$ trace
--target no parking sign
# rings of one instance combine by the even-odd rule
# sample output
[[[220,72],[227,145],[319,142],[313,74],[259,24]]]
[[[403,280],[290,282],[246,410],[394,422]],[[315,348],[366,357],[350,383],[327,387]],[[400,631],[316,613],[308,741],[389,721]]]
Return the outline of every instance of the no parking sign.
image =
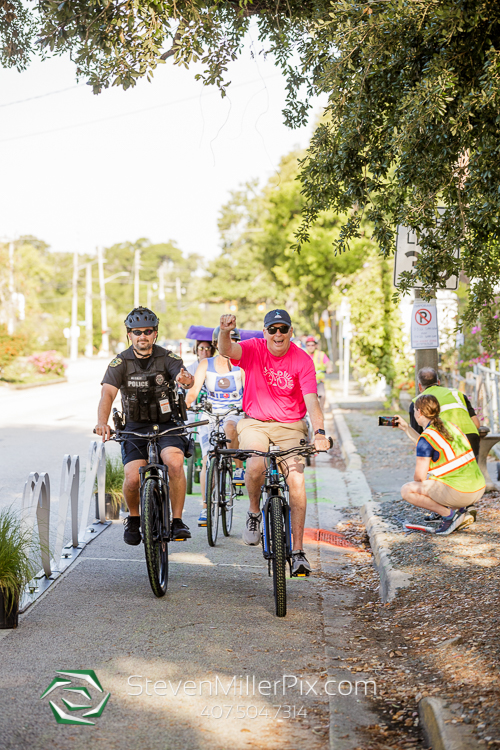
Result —
[[[439,341],[437,315],[437,310],[435,302],[426,302],[420,299],[416,299],[413,305],[411,327],[411,347],[414,349],[431,349],[439,347]]]

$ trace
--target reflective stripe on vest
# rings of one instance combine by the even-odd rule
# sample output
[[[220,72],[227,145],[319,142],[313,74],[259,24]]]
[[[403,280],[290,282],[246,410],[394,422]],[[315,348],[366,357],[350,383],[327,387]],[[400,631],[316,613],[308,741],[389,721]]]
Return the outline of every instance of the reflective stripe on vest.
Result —
[[[475,460],[474,452],[470,449],[462,453],[458,454],[448,440],[434,428],[429,427],[422,433],[426,435],[441,449],[439,459],[435,462],[431,460],[431,468],[428,476],[441,477]],[[457,430],[460,435],[456,437],[462,437],[465,443],[468,443],[467,439],[463,433],[454,425],[449,431]]]
[[[450,389],[450,392],[456,400],[456,404],[450,403],[452,404],[447,404],[440,406],[440,412],[442,413],[449,410],[454,409],[461,409],[469,413],[466,407],[461,400],[458,394],[458,391],[454,389]]]
[[[439,477],[447,474],[475,460],[475,456],[472,450],[459,457],[439,467],[429,471],[429,476]]]
[[[484,478],[478,466],[468,440],[464,434],[455,424],[447,422],[446,427],[451,436],[451,440],[448,440],[433,427],[429,427],[424,430],[423,436],[434,449],[440,454],[437,461],[430,460],[428,476],[432,480],[442,482],[463,493],[475,492],[485,488]]]

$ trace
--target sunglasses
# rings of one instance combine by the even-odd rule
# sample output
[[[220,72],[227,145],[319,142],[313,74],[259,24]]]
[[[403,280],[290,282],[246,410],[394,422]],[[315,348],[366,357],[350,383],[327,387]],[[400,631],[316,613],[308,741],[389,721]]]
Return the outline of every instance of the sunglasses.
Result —
[[[287,334],[290,330],[290,326],[280,326],[272,325],[267,328],[268,333],[272,335],[277,334],[275,333],[279,332],[283,334]]]
[[[155,332],[157,330],[152,328],[148,328],[143,330],[137,330],[139,329],[129,331],[129,332],[138,337],[143,334],[147,336],[149,336]]]
[[[210,351],[211,349],[211,347],[205,347],[199,346],[198,349],[198,351]]]

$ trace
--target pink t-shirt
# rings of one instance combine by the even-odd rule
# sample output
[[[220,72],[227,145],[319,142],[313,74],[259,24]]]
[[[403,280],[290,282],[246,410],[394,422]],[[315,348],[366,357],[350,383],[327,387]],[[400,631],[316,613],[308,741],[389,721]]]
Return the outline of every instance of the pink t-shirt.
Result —
[[[233,364],[238,365],[245,371],[245,381],[243,399],[243,409],[249,417],[263,421],[274,420],[285,423],[297,421],[305,417],[307,409],[304,400],[304,395],[317,392],[316,376],[313,362],[310,356],[293,343],[285,355],[280,357],[273,356],[269,351],[265,340],[254,338],[241,342],[242,355],[240,360],[232,360]]]

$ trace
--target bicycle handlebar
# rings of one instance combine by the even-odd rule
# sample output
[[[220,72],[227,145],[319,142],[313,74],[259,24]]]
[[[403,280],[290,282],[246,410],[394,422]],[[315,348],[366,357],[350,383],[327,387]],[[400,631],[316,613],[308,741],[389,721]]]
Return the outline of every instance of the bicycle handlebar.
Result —
[[[188,429],[196,429],[201,425],[210,424],[210,420],[204,420],[196,423],[190,424],[177,425],[161,432],[147,433],[138,433],[133,431],[123,430],[116,431],[112,429],[110,430],[110,434],[119,440],[122,435],[133,435],[145,439],[150,439],[168,434],[176,430],[186,431]],[[93,433],[97,434],[94,427]]]
[[[237,460],[245,460],[253,456],[268,457],[273,456],[280,458],[293,455],[301,455],[305,456],[323,452],[326,452],[333,447],[333,439],[329,437],[330,448],[324,451],[317,450],[314,445],[298,446],[291,448],[278,451],[267,451],[267,452],[255,450],[227,449],[218,449],[218,454],[230,455]]]
[[[200,404],[199,406],[195,408],[191,407],[187,410],[195,413],[204,412],[209,415],[213,417],[217,417],[221,418],[226,416],[231,413],[234,413],[235,415],[244,413],[240,407],[231,407],[223,413],[219,413],[211,411],[206,409],[204,405]],[[201,421],[196,424],[201,425]]]

